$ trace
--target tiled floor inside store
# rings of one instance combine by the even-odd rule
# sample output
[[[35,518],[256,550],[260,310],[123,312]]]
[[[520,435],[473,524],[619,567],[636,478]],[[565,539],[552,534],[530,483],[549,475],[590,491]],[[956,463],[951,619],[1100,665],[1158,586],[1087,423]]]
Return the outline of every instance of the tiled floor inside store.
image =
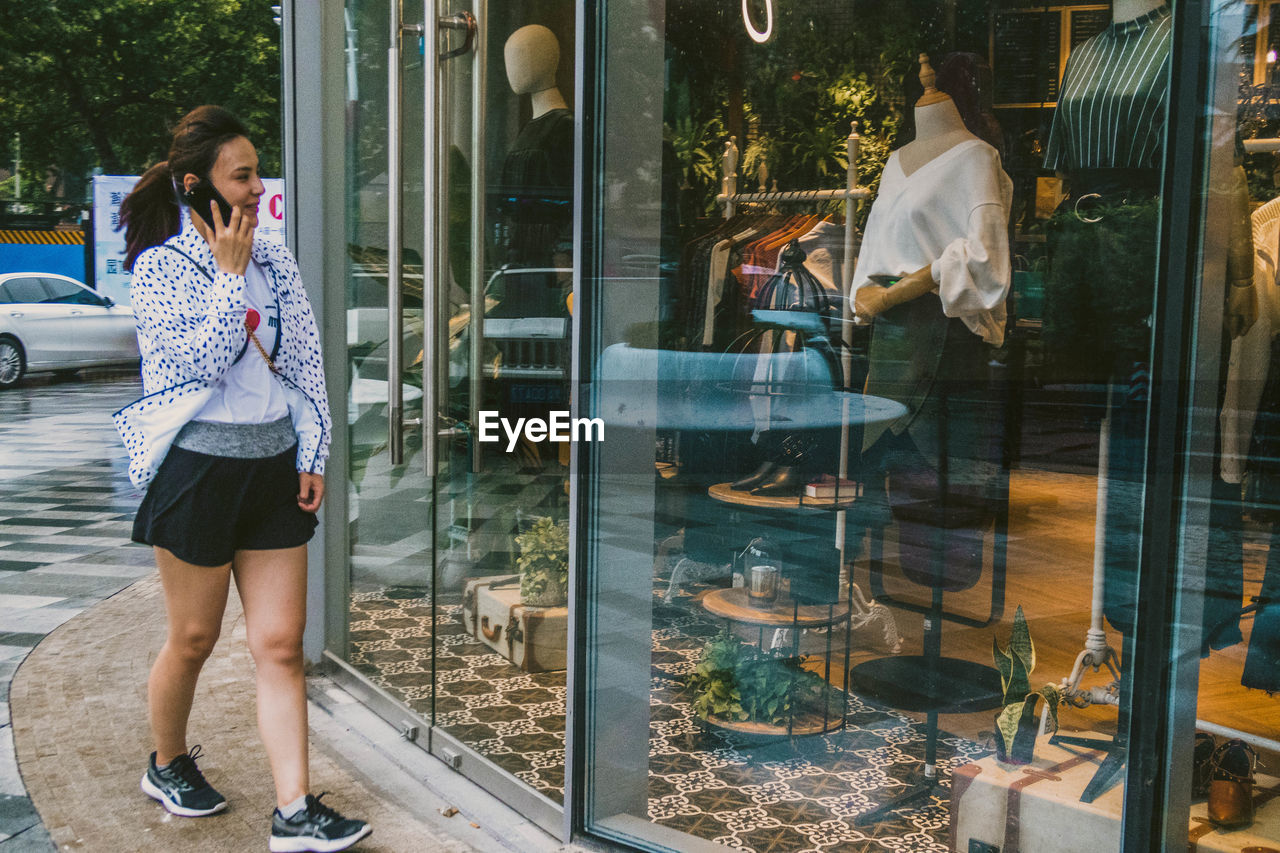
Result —
[[[822,735],[764,740],[709,728],[695,717],[687,681],[708,640],[720,632],[720,621],[702,611],[692,599],[713,587],[695,583],[672,605],[662,604],[667,578],[659,577],[654,592],[654,621],[650,707],[649,817],[655,822],[746,851],[794,851],[824,849],[839,843],[841,850],[858,850],[858,843],[891,838],[920,851],[947,851],[949,789],[944,783],[916,808],[904,810],[871,827],[857,827],[853,819],[913,783],[922,768],[925,738],[922,724],[908,715],[878,709],[851,696],[843,729]],[[563,799],[565,672],[523,673],[475,639],[463,628],[460,603],[440,606],[437,659],[437,721],[442,728],[553,800]],[[430,599],[419,589],[391,589],[356,594],[352,603],[352,663],[382,687],[426,715],[430,706]],[[951,768],[988,754],[978,742],[943,733],[939,746],[939,767],[945,780]]]

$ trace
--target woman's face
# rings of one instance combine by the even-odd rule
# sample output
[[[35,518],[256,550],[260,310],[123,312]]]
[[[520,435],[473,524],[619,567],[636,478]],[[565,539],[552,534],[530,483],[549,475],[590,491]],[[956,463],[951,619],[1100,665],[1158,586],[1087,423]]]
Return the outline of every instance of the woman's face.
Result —
[[[258,174],[258,158],[255,148],[247,138],[242,136],[233,138],[222,145],[210,173],[213,185],[231,206],[242,208],[242,214],[255,228],[258,223],[259,200],[266,190]],[[199,177],[189,173],[183,180],[188,190],[199,181]]]

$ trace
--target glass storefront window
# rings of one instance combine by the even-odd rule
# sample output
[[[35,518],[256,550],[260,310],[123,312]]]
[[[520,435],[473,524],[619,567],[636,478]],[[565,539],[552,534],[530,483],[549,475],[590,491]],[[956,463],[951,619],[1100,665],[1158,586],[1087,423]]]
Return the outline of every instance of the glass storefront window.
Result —
[[[1198,141],[1204,153],[1193,196],[1202,215],[1198,299],[1194,308],[1195,346],[1188,379],[1187,456],[1174,624],[1168,649],[1174,678],[1167,700],[1173,725],[1168,745],[1172,777],[1182,783],[1166,795],[1172,824],[1189,811],[1189,836],[1200,849],[1263,849],[1280,847],[1280,813],[1270,806],[1280,745],[1280,711],[1273,698],[1280,678],[1280,658],[1275,640],[1280,554],[1275,530],[1276,402],[1280,397],[1275,351],[1277,274],[1276,168],[1280,129],[1275,71],[1276,19],[1272,3],[1211,3],[1205,21],[1204,108]]]
[[[377,3],[349,0],[345,10],[347,57],[347,340],[348,524],[346,642],[338,657],[373,691],[377,707],[401,729],[472,777],[522,803],[527,818],[557,827],[564,797],[568,460],[556,445],[484,440],[486,411],[508,418],[546,417],[550,409],[567,408],[573,181],[575,14],[571,2],[542,2],[535,11],[511,2]]]
[[[1157,291],[1175,15],[1158,0],[1037,7],[1011,3],[849,4],[748,2],[607,5],[599,12],[591,90],[599,110],[587,157],[598,190],[587,200],[582,291],[584,410],[606,421],[609,439],[582,452],[591,476],[580,500],[585,571],[585,823],[596,834],[656,849],[1122,850],[1131,737],[1140,715],[1165,712],[1135,693],[1155,341],[1160,339]]]
[[[1275,72],[1280,0],[1060,2],[831,3],[826,0],[383,4],[346,0],[346,162],[347,531],[344,636],[330,648],[396,725],[431,727],[421,743],[549,829],[566,825],[640,850],[1103,850],[1162,849],[1280,850],[1280,715],[1272,704],[1280,669],[1273,528],[1280,503],[1276,357],[1280,123]],[[486,415],[544,418],[568,407],[605,423],[603,442],[480,441]],[[393,51],[391,14],[438,26],[403,30]],[[389,418],[403,418],[403,459],[389,441]],[[400,69],[400,98],[389,91],[390,62]],[[402,287],[388,293],[398,253]]]

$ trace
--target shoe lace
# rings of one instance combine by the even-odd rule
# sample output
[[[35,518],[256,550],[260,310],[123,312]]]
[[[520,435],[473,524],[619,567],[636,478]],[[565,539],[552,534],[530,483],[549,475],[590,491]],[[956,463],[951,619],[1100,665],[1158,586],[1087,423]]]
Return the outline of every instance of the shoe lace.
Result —
[[[177,776],[192,789],[204,788],[207,783],[202,773],[197,766],[195,760],[202,752],[201,746],[197,745],[184,754],[176,757],[169,763],[168,768],[171,773]]]
[[[322,802],[320,800],[330,792],[325,791],[318,795],[309,797],[308,802],[307,812],[310,817],[317,819],[324,823],[335,822],[343,820],[343,816],[335,810]]]

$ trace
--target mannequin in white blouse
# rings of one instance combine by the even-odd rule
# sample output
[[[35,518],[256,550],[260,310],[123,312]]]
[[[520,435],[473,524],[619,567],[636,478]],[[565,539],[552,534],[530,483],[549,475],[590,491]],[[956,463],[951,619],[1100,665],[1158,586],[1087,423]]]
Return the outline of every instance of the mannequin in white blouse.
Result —
[[[977,138],[966,127],[952,98],[934,87],[936,75],[929,63],[928,55],[920,54],[920,77],[926,92],[916,103],[914,109],[916,138],[898,150],[898,160],[904,174],[908,176],[957,145]],[[855,295],[855,312],[861,320],[868,320],[896,306],[913,300],[937,289],[930,264],[900,278],[889,286],[866,285],[858,289]]]

